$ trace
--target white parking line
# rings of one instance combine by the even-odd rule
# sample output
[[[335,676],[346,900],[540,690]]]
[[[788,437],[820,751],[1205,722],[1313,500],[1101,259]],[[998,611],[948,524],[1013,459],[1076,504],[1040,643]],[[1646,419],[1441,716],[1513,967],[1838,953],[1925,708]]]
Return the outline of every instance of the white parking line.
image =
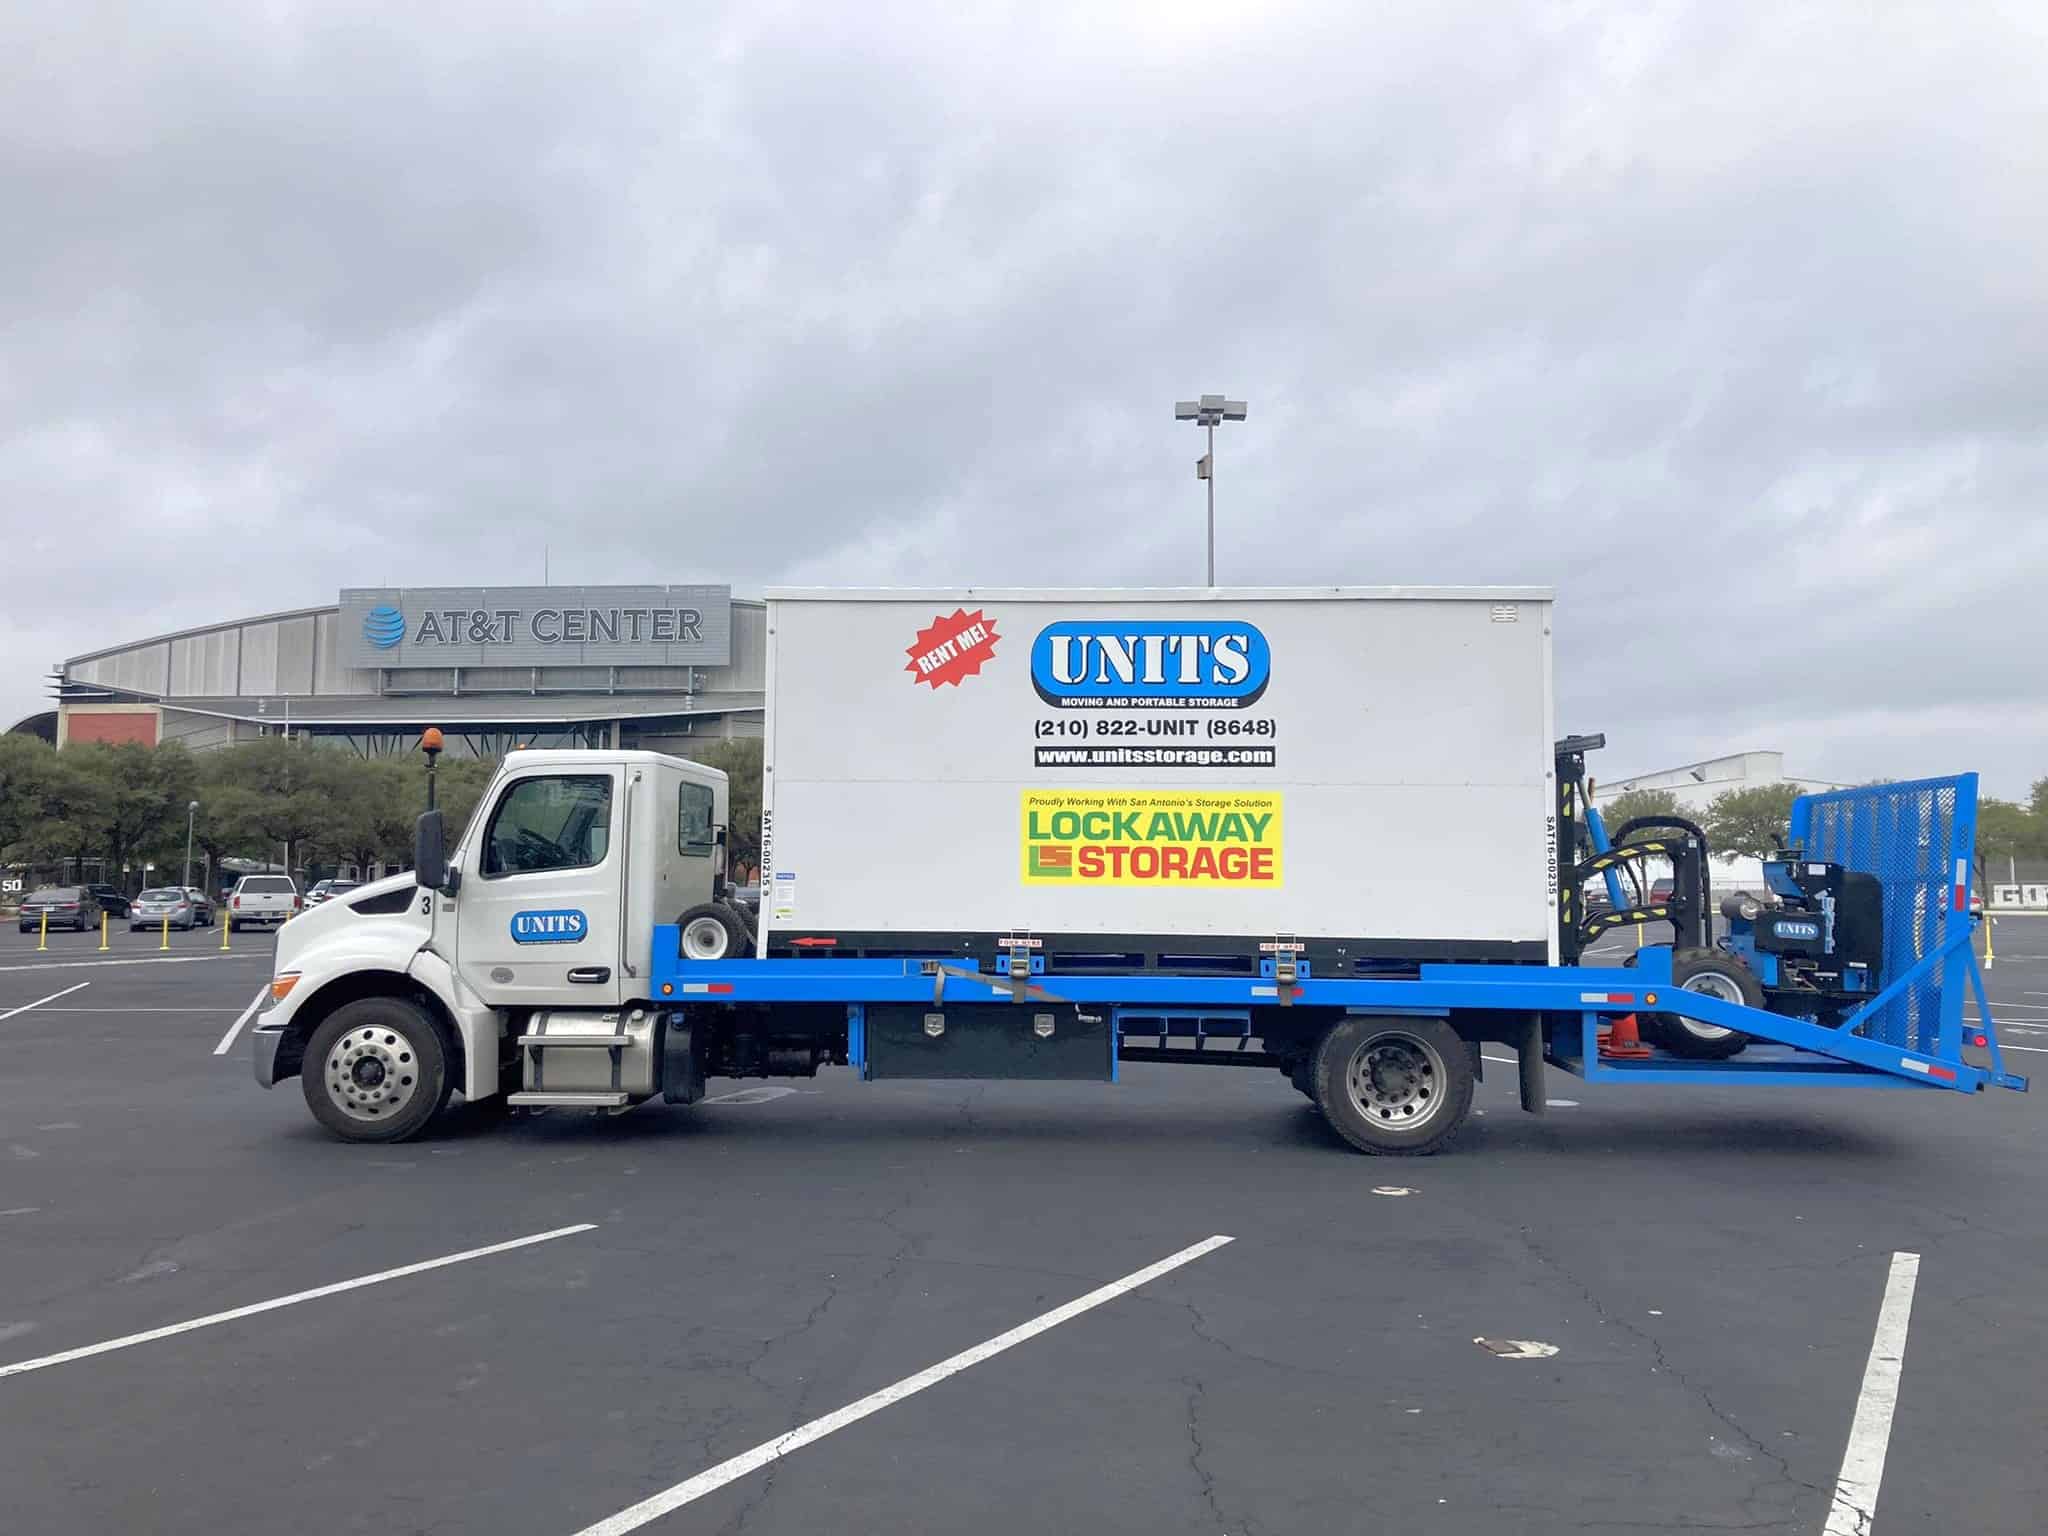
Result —
[[[2028,1046],[2001,1040],[2000,1045],[2002,1050],[2012,1050],[2042,1053],[2048,1053],[2048,1047]]]
[[[224,1055],[232,1046],[238,1034],[259,1008],[269,988],[267,983],[259,989],[246,1008],[229,1029],[215,1048],[213,1054],[217,1056]]]
[[[209,954],[185,956],[163,956],[106,960],[58,961],[19,965],[0,965],[0,972],[23,972],[78,968],[95,968],[111,966],[156,965],[199,963],[233,960],[260,959],[268,963],[270,956],[245,951],[240,953]]]
[[[852,1424],[1189,1263],[1233,1241],[1230,1236],[1215,1235],[1045,1313],[1021,1325],[747,1451],[584,1529],[578,1536],[623,1536],[811,1443]]]
[[[150,1342],[347,1291],[533,1245],[595,1229],[595,1223],[578,1224],[367,1275],[174,1324],[43,1357],[0,1366],[0,1378],[17,1375]]]
[[[1878,1500],[1901,1373],[1903,1355],[1920,1260],[1919,1254],[1895,1251],[1845,1452],[1823,1536],[1864,1536],[1871,1528]]]
[[[1519,1065],[1519,1059],[1490,1055],[1482,1053],[1482,1060],[1505,1065]]]
[[[53,1001],[58,998],[69,995],[88,986],[91,982],[82,982],[73,986],[0,1014],[0,1021],[4,1021]]]

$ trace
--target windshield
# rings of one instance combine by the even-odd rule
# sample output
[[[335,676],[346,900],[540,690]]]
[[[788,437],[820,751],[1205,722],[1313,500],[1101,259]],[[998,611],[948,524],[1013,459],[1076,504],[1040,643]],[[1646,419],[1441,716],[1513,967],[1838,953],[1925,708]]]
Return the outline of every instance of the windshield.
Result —
[[[74,901],[79,900],[81,893],[78,887],[45,887],[35,891],[29,899],[38,902],[53,902]]]
[[[138,899],[145,902],[174,902],[186,899],[184,891],[178,888],[153,888],[142,891]]]
[[[279,894],[291,894],[297,889],[289,878],[281,876],[252,876],[244,879],[239,890],[245,894],[253,893],[260,894],[274,893]]]

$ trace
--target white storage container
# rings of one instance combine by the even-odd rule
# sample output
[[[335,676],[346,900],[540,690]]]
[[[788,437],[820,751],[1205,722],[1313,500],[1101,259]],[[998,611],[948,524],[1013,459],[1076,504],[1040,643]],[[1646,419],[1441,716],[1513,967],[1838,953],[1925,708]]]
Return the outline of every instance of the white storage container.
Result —
[[[1330,588],[1215,590],[770,590],[762,933],[764,953],[829,938],[832,950],[950,948],[1024,931],[1054,947],[1163,954],[1247,950],[1282,936],[1341,942],[1346,957],[1555,959],[1556,866],[1549,591],[1537,589]]]

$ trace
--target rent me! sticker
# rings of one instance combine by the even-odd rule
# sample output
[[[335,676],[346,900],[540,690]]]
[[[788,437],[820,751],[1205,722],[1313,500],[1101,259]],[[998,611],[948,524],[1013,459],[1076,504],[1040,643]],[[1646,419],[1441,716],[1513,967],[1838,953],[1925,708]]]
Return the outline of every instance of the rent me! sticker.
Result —
[[[1027,789],[1021,794],[1021,879],[1028,884],[1276,888],[1282,880],[1282,802],[1278,792]]]

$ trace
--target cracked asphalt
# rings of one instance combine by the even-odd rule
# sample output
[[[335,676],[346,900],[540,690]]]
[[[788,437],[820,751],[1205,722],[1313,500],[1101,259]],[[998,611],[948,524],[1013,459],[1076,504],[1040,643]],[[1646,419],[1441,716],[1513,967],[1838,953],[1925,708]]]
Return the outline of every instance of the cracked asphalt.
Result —
[[[432,1138],[392,1149],[342,1147],[313,1127],[294,1088],[256,1089],[242,1047],[211,1053],[268,970],[268,940],[242,935],[224,960],[206,935],[173,937],[174,966],[138,939],[102,966],[91,938],[0,948],[0,1013],[82,980],[88,986],[0,1024],[0,1364],[53,1353],[380,1270],[586,1221],[586,1232],[0,1381],[0,1531],[575,1533],[588,1523],[1216,1232],[1235,1242],[663,1517],[652,1532],[1503,1532],[1822,1529],[1893,1251],[1924,1255],[1875,1534],[2039,1531],[2048,1483],[2038,1436],[2048,1416],[2048,1164],[2036,1101],[2015,1094],[1552,1087],[1579,1107],[1521,1116],[1509,1068],[1490,1068],[1475,1121],[1449,1155],[1410,1162],[1350,1155],[1277,1074],[1136,1067],[1119,1086],[860,1083],[836,1070],[778,1097],[596,1118],[455,1111]],[[1990,989],[2014,1043],[2048,1054],[2048,920],[2001,936]],[[1555,1344],[1549,1358],[1501,1359],[1477,1337]]]

